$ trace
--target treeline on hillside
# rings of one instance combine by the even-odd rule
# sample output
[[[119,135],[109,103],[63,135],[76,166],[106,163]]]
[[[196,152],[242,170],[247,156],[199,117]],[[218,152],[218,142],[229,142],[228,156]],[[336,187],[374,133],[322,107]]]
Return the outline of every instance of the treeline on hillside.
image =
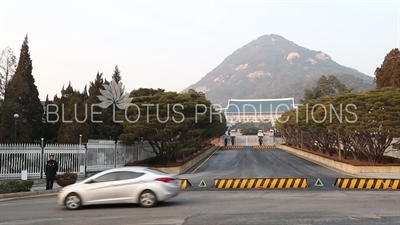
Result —
[[[277,122],[277,128],[288,145],[323,153],[331,156],[338,154],[340,149],[344,158],[350,155],[356,160],[361,161],[366,160],[373,163],[381,163],[385,152],[395,138],[400,137],[400,53],[398,49],[393,49],[386,57],[381,67],[377,68],[375,74],[376,89],[365,93],[352,93],[344,86],[334,82],[334,78],[327,79],[322,77],[315,88],[305,91],[303,105],[284,114]],[[399,144],[395,142],[394,147],[398,148]],[[332,91],[331,87],[336,87],[336,91]]]

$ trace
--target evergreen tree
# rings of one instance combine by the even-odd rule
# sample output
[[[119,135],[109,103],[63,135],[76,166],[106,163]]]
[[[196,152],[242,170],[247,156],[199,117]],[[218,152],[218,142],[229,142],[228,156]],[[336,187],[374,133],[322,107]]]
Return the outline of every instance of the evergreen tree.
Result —
[[[321,76],[317,82],[316,86],[305,90],[304,99],[301,100],[302,104],[310,100],[317,99],[324,96],[332,96],[338,94],[344,93],[348,93],[352,91],[352,89],[348,88],[342,83],[340,81],[336,76],[330,75],[327,79],[325,75]]]
[[[14,120],[15,122],[14,113],[19,115],[17,126],[17,142],[31,142],[35,140],[40,140],[43,134],[43,124],[42,120],[43,112],[43,106],[39,98],[39,93],[35,84],[35,80],[32,74],[32,61],[30,57],[28,42],[28,37],[26,36],[22,45],[18,65],[14,75],[9,82],[5,91],[6,92],[3,107],[2,121],[4,133],[2,132],[4,138],[2,142],[11,142],[14,137],[13,130],[14,132]]]
[[[388,87],[400,87],[400,52],[398,48],[394,48],[396,49],[391,50],[386,56],[381,66],[376,69],[374,82],[376,83],[376,88],[381,89],[379,88]]]
[[[103,122],[98,125],[99,132],[101,137],[103,137],[107,139],[118,140],[118,138],[123,131],[123,126],[119,123],[115,123],[115,118],[117,113],[114,111],[119,109],[118,108],[112,105],[112,106],[102,110],[102,116],[101,114],[102,121]],[[117,84],[122,86],[121,79],[122,81],[121,73],[118,67],[119,66],[116,66],[112,76],[112,81],[113,81]],[[105,80],[105,84],[109,85],[110,83],[106,81]]]
[[[90,124],[92,133],[90,134],[90,138],[93,139],[108,139],[109,137],[105,135],[104,136],[104,131],[99,127],[101,123],[93,122],[94,121],[103,121],[104,113],[103,114],[103,109],[98,106],[94,106],[99,103],[98,95],[101,95],[100,89],[104,89],[103,85],[108,83],[103,77],[103,73],[101,73],[97,72],[95,80],[92,82],[90,82],[88,93],[89,94],[86,103],[88,107],[88,112],[91,112],[93,115],[93,120],[92,122],[90,118],[87,123]],[[96,114],[101,111],[101,114]]]
[[[59,126],[57,122],[52,122],[57,119],[56,115],[46,112],[48,107],[50,112],[54,112],[54,110],[52,106],[55,104],[54,100],[50,100],[47,94],[46,99],[46,100],[44,104],[44,112],[43,117],[42,119],[45,124],[44,126],[45,128],[43,137],[47,143],[54,143],[56,140]],[[55,100],[57,99],[55,96]]]
[[[121,73],[118,67],[119,66],[115,66],[115,68],[114,72],[112,76],[112,80],[113,80],[117,83],[118,83],[122,80],[121,75]]]
[[[62,98],[60,102],[63,106],[60,107],[62,114],[60,126],[58,130],[58,135],[57,139],[59,143],[77,144],[79,141],[79,135],[82,134],[82,141],[86,140],[91,132],[91,128],[88,122],[90,119],[90,110],[88,107],[85,111],[85,106],[84,101],[88,94],[84,92],[82,93],[73,89],[73,88],[70,82],[68,86],[62,93]]]

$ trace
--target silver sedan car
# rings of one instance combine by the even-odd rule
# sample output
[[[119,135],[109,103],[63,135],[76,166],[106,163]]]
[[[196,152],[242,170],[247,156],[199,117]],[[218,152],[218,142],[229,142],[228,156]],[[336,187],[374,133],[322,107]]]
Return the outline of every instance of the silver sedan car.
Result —
[[[154,207],[158,202],[170,199],[178,195],[181,191],[178,175],[166,173],[158,170],[147,167],[132,166],[106,170],[78,183],[64,187],[58,195],[58,205],[65,206],[69,209],[78,209],[85,205],[105,204],[128,203],[138,203],[144,207]]]

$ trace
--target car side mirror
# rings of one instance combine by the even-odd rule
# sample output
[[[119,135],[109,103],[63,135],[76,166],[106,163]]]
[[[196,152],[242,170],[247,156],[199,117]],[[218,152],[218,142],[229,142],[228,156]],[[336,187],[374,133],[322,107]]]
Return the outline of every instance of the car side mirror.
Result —
[[[94,180],[91,179],[86,182],[87,184],[94,183]]]

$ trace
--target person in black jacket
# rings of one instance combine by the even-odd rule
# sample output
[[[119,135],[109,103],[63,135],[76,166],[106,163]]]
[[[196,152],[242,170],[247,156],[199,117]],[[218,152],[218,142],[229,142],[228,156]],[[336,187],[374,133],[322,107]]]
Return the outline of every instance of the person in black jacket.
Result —
[[[57,173],[58,171],[58,164],[54,159],[54,155],[50,155],[50,160],[48,160],[45,167],[46,183],[46,190],[52,190],[54,181]]]

